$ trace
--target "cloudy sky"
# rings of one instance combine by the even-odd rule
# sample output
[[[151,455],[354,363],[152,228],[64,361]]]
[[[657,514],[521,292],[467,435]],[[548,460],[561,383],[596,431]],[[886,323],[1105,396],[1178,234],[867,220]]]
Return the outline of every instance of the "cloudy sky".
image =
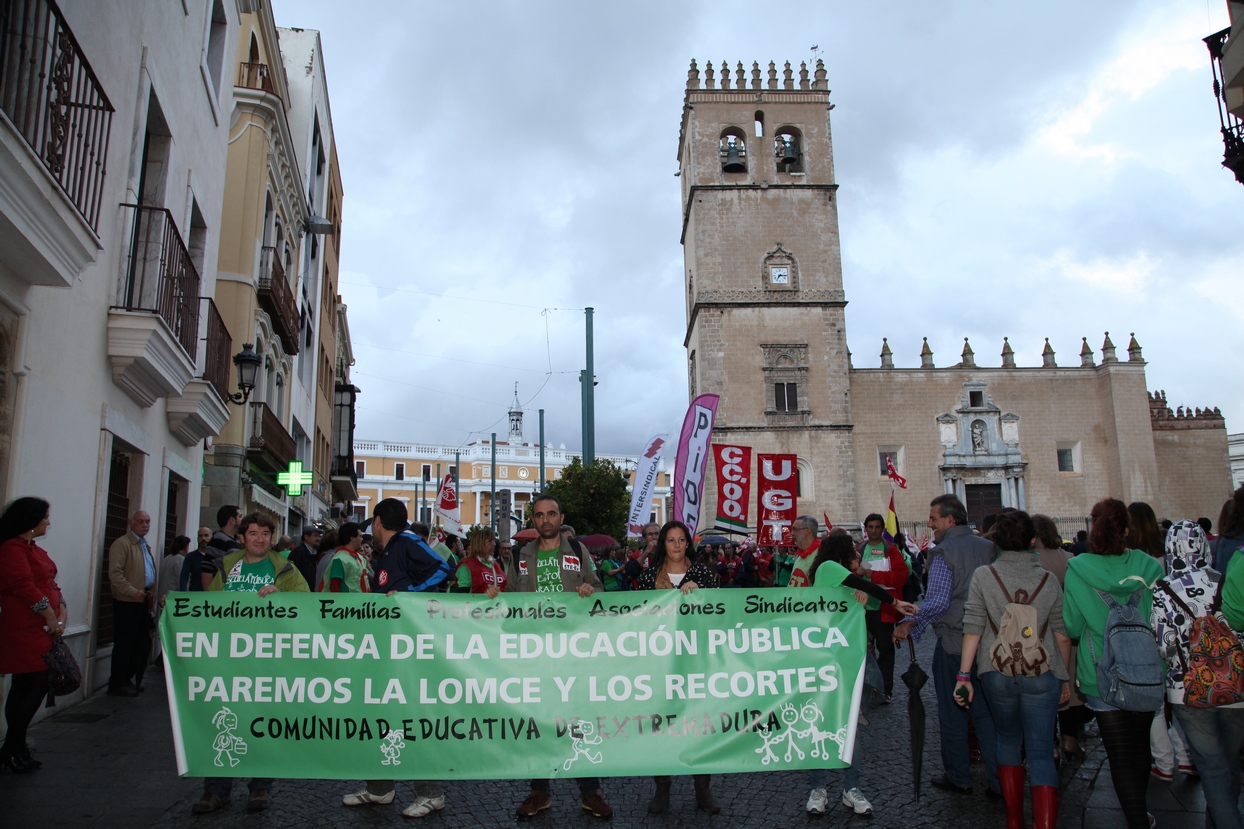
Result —
[[[1221,406],[1232,432],[1244,430],[1244,190],[1224,168],[1205,36],[1228,25],[1223,0],[1151,2],[925,3],[546,2],[341,3],[336,0],[273,0],[278,25],[321,29],[346,197],[341,278],[357,359],[359,438],[457,443],[504,431],[515,380],[533,440],[537,408],[545,408],[547,441],[580,447],[579,372],[584,363],[584,306],[595,307],[598,452],[634,453],[656,431],[676,431],[687,404],[677,139],[688,62],[810,60],[815,45],[829,70],[849,339],[856,367],[878,366],[882,335],[888,337],[898,366],[915,366],[926,335],[939,365],[955,364],[967,335],[980,365],[996,365],[1006,335],[1020,365],[1037,365],[1047,336],[1061,365],[1078,365],[1082,335],[1098,350],[1106,330],[1122,352],[1132,331],[1145,349],[1149,387],[1166,389],[1171,405]]]

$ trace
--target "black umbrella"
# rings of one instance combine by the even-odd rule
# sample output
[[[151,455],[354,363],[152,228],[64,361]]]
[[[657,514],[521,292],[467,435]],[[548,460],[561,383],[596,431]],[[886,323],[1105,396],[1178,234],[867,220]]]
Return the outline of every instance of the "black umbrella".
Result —
[[[925,740],[925,708],[919,692],[928,681],[928,675],[916,661],[913,641],[908,638],[911,663],[900,678],[909,689],[908,708],[910,727],[910,748],[913,767],[914,788],[918,800],[920,796],[924,746]]]
[[[713,545],[734,544],[732,540],[722,536],[716,535],[711,535],[702,538],[700,543]]]

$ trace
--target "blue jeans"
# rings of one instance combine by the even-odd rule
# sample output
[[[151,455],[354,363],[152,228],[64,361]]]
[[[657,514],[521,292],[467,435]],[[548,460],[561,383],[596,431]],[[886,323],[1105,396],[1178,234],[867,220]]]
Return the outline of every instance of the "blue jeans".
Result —
[[[230,799],[231,792],[236,778],[230,777],[210,777],[204,779],[204,793],[209,794],[214,794],[225,800]],[[271,792],[274,783],[273,779],[251,778],[248,782],[248,789],[251,793],[259,789],[266,789]]]
[[[935,648],[932,665],[940,726],[941,756],[946,776],[955,786],[972,787],[968,742],[968,724],[969,712],[976,731],[985,768],[986,783],[990,790],[1001,792],[997,778],[996,735],[989,704],[974,665],[972,669],[973,700],[968,711],[961,708],[954,702],[953,696],[961,655],[947,653],[939,640]]]
[[[860,783],[862,758],[860,750],[860,737],[864,727],[858,723],[856,731],[851,765],[844,770],[842,781],[843,791],[858,787]],[[809,769],[808,778],[810,788],[827,788],[829,780],[829,769]],[[826,745],[835,745],[830,741]]]
[[[1032,786],[1059,786],[1059,776],[1053,760],[1055,726],[1062,684],[1050,671],[1038,677],[1009,677],[995,670],[981,674],[981,683],[987,696],[997,734],[997,763],[1002,766],[1023,766],[1022,750],[1025,745]]]
[[[1237,805],[1241,789],[1239,754],[1244,742],[1244,709],[1222,708],[1195,708],[1182,705],[1173,705],[1174,716],[1182,727],[1202,782],[1202,788],[1207,807],[1207,826],[1214,826],[1218,829],[1242,829],[1244,825]]]

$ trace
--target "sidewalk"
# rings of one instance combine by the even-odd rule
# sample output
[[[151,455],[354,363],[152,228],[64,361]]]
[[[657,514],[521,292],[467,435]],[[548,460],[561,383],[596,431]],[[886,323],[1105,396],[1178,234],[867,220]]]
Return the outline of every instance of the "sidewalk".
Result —
[[[238,783],[231,806],[216,815],[196,817],[189,810],[201,792],[201,781],[176,777],[163,677],[155,667],[147,674],[146,693],[135,699],[98,696],[36,724],[30,731],[30,744],[45,767],[29,775],[0,774],[0,825],[5,829],[183,827],[187,829],[329,826],[515,827],[513,808],[527,793],[526,781],[448,781],[446,809],[419,822],[402,819],[400,809],[413,798],[410,783],[399,783],[397,805],[348,809],[340,805],[340,795],[359,787],[357,781],[277,781],[271,810],[258,815],[245,812],[246,789]],[[868,819],[856,817],[831,797],[831,811],[812,822],[804,812],[807,789],[804,772],[718,775],[712,785],[723,812],[714,818],[695,811],[690,778],[675,778],[670,814],[659,818],[645,814],[653,783],[647,778],[613,778],[602,781],[606,797],[617,811],[611,825],[582,816],[575,788],[567,780],[554,784],[554,806],[530,823],[534,827],[732,827],[863,827]],[[937,791],[926,782],[939,771],[937,723],[931,682],[923,691],[929,715],[924,766],[925,785],[920,802],[911,793],[905,688],[896,689],[895,704],[877,710],[864,733],[862,787],[875,809],[869,828],[991,829],[1005,824],[1002,802],[979,795],[967,797]],[[1112,788],[1103,749],[1092,725],[1083,745],[1089,755],[1082,764],[1063,767],[1062,829],[1124,829]],[[1205,825],[1204,804],[1199,781],[1178,778],[1172,783],[1151,782],[1148,801],[1161,829],[1199,829]],[[922,663],[929,663],[931,644],[919,648]]]

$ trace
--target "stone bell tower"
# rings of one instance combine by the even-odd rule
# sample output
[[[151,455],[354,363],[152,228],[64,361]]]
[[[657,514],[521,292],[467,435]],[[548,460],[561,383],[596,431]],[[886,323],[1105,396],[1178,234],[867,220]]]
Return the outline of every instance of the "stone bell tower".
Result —
[[[800,513],[846,517],[856,515],[854,458],[845,311],[829,112],[832,108],[823,61],[817,60],[811,79],[805,63],[795,72],[788,61],[781,71],[770,61],[765,78],[760,65],[707,66],[702,74],[694,60],[688,73],[678,151],[682,189],[686,306],[686,336],[690,396],[714,392],[721,396],[714,442],[751,446],[755,452],[790,452],[800,457]],[[700,527],[711,525],[716,508],[711,463]],[[750,516],[755,527],[755,503]]]

